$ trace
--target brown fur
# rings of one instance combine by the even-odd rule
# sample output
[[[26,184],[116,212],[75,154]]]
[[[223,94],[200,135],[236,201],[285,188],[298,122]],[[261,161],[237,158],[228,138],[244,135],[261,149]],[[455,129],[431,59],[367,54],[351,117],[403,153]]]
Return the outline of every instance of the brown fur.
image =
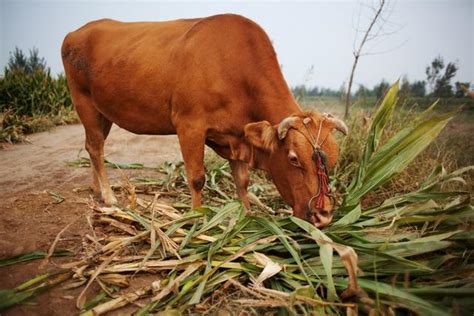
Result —
[[[125,23],[109,20],[94,21],[67,35],[62,45],[62,57],[73,101],[86,133],[86,147],[91,156],[94,179],[92,188],[109,204],[116,203],[105,173],[103,163],[103,145],[113,123],[134,133],[159,135],[178,134],[192,194],[193,207],[200,206],[204,175],[204,144],[208,145],[224,158],[229,159],[239,195],[246,207],[250,207],[247,196],[248,165],[265,170],[272,175],[279,190],[287,202],[294,207],[296,216],[310,220],[304,206],[318,186],[312,165],[310,144],[291,131],[283,142],[276,138],[276,126],[289,115],[306,116],[295,101],[283,77],[273,48],[267,35],[257,24],[241,16],[226,14],[197,19],[156,22]],[[295,149],[308,171],[300,174],[288,165],[287,153],[290,147]],[[330,134],[332,127],[326,125],[322,134],[328,137],[325,147],[332,165],[337,157],[338,147]],[[320,118],[320,114],[311,114],[316,121]]]

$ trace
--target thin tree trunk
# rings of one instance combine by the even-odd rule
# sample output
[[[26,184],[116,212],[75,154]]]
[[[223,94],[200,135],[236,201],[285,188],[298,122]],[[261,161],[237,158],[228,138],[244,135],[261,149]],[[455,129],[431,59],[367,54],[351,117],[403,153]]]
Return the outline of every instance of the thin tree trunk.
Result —
[[[356,67],[359,59],[359,55],[356,55],[354,61],[351,72],[346,95],[345,103],[345,110],[344,119],[347,119],[349,116],[349,110],[351,103],[351,89],[353,81],[353,79]]]
[[[353,52],[354,54],[354,61],[351,72],[350,77],[349,83],[347,89],[345,107],[345,112],[344,119],[347,119],[349,115],[349,110],[351,106],[351,90],[353,82],[354,73],[360,57],[364,46],[367,41],[371,31],[376,22],[379,18],[381,14],[385,4],[385,0],[380,0],[378,9],[377,10],[357,50]]]

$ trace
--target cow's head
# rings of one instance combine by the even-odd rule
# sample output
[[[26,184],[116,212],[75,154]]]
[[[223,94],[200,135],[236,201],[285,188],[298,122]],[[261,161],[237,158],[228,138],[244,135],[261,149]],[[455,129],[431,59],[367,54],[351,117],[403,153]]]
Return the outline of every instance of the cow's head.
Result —
[[[268,121],[252,123],[245,126],[245,136],[252,145],[266,152],[268,156],[268,169],[278,190],[286,202],[292,206],[294,215],[312,223],[317,227],[323,227],[330,223],[333,217],[333,200],[325,193],[324,176],[327,171],[323,169],[325,164],[329,170],[333,167],[339,156],[339,148],[332,133],[335,129],[347,135],[348,128],[342,121],[328,114],[310,113],[299,113],[286,118],[280,124],[272,126]]]

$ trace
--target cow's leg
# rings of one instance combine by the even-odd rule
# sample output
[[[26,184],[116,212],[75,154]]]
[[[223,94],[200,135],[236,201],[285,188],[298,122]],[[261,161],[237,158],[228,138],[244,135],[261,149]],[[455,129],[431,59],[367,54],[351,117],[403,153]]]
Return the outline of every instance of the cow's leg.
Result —
[[[230,165],[232,173],[236,187],[237,193],[239,197],[242,201],[248,212],[250,210],[250,206],[247,189],[249,182],[249,175],[248,164],[244,162],[235,160],[229,160]]]
[[[92,188],[96,196],[101,196],[106,205],[110,205],[117,204],[117,200],[110,186],[108,178],[105,170],[104,161],[104,142],[110,131],[112,124],[112,122],[106,119],[95,107],[92,98],[87,94],[74,92],[73,88],[71,92],[76,110],[85,129],[86,139],[85,146],[90,156],[92,173],[93,177]]]
[[[177,129],[177,133],[179,140],[185,166],[188,184],[191,191],[192,201],[192,207],[195,208],[201,206],[201,193],[205,183],[204,155],[205,133],[201,131],[194,129],[190,126],[187,128]]]
[[[86,149],[89,153],[91,160],[91,167],[93,175],[93,189],[98,197],[100,195],[106,205],[114,205],[118,202],[110,186],[109,180],[106,173],[104,163],[104,143],[112,124],[111,122],[102,117],[100,118],[101,124],[101,128],[98,132],[94,129],[90,131],[86,130]]]

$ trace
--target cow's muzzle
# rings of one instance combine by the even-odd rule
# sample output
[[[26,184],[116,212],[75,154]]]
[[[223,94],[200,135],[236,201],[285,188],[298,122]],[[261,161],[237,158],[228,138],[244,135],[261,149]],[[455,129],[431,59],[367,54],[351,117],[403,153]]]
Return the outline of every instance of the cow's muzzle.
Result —
[[[312,223],[315,227],[319,228],[323,228],[332,222],[333,217],[334,213],[333,211],[334,205],[334,201],[332,197],[325,195],[324,198],[325,199],[324,208],[319,208],[315,207],[312,203],[308,203],[308,207],[307,220]]]

